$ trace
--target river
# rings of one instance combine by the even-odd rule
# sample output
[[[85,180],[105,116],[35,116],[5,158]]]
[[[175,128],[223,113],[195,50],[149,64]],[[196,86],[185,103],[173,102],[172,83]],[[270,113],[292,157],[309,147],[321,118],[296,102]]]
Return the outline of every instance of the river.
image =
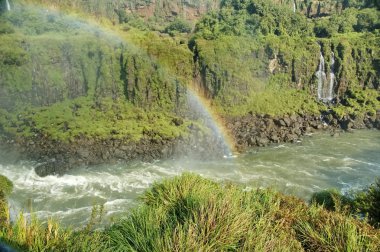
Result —
[[[104,204],[107,212],[105,218],[109,220],[124,213],[138,204],[138,197],[154,182],[186,172],[193,172],[218,181],[229,181],[241,184],[247,190],[257,187],[271,187],[287,194],[295,195],[307,200],[313,192],[334,187],[339,189],[344,193],[362,188],[373,182],[376,176],[380,176],[380,131],[370,130],[363,130],[350,133],[343,133],[337,137],[332,137],[328,134],[320,133],[305,137],[297,143],[275,145],[263,148],[255,148],[231,158],[208,161],[185,158],[173,160],[157,161],[153,163],[137,162],[95,166],[76,169],[61,177],[56,176],[38,177],[33,170],[36,164],[32,162],[19,162],[13,165],[0,164],[0,172],[14,182],[14,190],[10,197],[11,212],[14,218],[15,213],[21,209],[28,212],[31,206],[33,212],[40,218],[52,217],[59,220],[66,225],[78,226],[87,222],[94,204]]]

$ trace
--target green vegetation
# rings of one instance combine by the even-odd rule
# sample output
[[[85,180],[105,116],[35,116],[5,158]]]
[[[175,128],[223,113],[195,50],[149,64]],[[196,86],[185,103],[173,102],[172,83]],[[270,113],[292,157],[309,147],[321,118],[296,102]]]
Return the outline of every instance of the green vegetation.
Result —
[[[18,12],[8,14],[1,17],[6,27],[13,27],[14,33],[5,32],[1,34],[0,53],[0,70],[1,88],[0,131],[9,137],[32,137],[37,135],[65,141],[83,137],[89,137],[97,139],[120,138],[131,141],[137,141],[145,136],[154,139],[171,139],[188,134],[188,121],[179,125],[173,124],[173,119],[177,118],[184,101],[184,85],[192,74],[192,55],[186,46],[169,37],[164,39],[152,32],[130,31],[126,34],[102,30],[83,22],[53,13],[48,14],[35,9],[28,9],[21,6]]]
[[[2,229],[8,222],[9,224],[9,215],[8,206],[6,198],[12,191],[13,189],[13,184],[9,179],[2,175],[0,175],[0,229]]]
[[[165,28],[165,32],[173,36],[177,33],[187,33],[191,32],[191,28],[190,24],[185,21],[186,20],[177,19],[172,22]]]
[[[295,13],[287,6],[274,4],[270,1],[258,0],[254,1],[246,0],[241,1],[233,0],[224,0],[221,5],[221,10],[217,13],[212,13],[207,15],[196,25],[196,32],[206,39],[214,39],[222,35],[254,35],[261,34],[266,35],[270,34],[283,35],[306,35],[310,34],[310,26],[306,17],[299,13]]]
[[[13,184],[9,179],[2,175],[0,175],[0,191],[5,194],[3,195],[8,195],[12,192],[13,188]]]
[[[210,98],[214,99],[219,111],[228,115],[245,114],[249,112],[282,115],[286,113],[316,113],[327,110],[327,106],[317,101],[317,78],[315,74],[319,66],[320,50],[324,56],[327,77],[331,73],[332,52],[335,59],[334,72],[337,79],[333,89],[339,105],[328,108],[341,115],[355,114],[363,116],[367,113],[372,114],[379,108],[378,91],[364,90],[362,88],[378,89],[379,72],[378,63],[380,55],[379,49],[379,11],[369,3],[346,1],[325,1],[319,4],[319,9],[331,9],[329,13],[310,14],[315,1],[304,1],[310,11],[297,11],[293,13],[290,1],[274,4],[270,1],[230,1],[222,1],[220,11],[206,14],[197,24],[191,46],[196,57],[199,74],[198,82],[205,90]],[[352,92],[358,92],[371,97],[371,101],[364,105],[353,96]],[[301,100],[300,104],[293,102],[294,98]],[[298,3],[301,10],[305,7]]]
[[[1,13],[0,38],[0,131],[11,137],[40,135],[62,140],[74,140],[78,137],[112,138],[124,136],[133,141],[140,139],[153,128],[155,137],[171,138],[188,134],[186,123],[179,127],[172,125],[173,118],[181,117],[186,121],[186,87],[192,86],[210,100],[214,110],[224,116],[240,116],[252,113],[280,116],[287,114],[316,114],[331,110],[336,117],[341,119],[348,115],[358,117],[375,117],[379,106],[379,11],[371,1],[296,1],[296,12],[293,12],[293,1],[233,0],[220,1],[220,7],[215,9],[219,1],[196,1],[179,6],[177,2],[163,1],[161,5],[146,1],[68,1],[20,0],[12,2],[13,11]],[[319,66],[320,52],[325,56],[327,77],[331,72],[332,54],[335,60],[334,71],[336,78],[334,88],[335,104],[324,104],[316,99],[318,82],[315,74]],[[31,6],[36,4],[49,7],[48,12]],[[89,20],[104,27],[100,28],[83,20]],[[76,13],[65,17],[65,12]],[[196,20],[195,31],[190,32]],[[208,10],[213,10],[202,16]]]
[[[380,227],[380,179],[377,179],[376,181],[362,192],[359,192],[355,194],[354,206],[357,210],[359,212],[362,214],[366,215],[368,218],[370,223],[375,226]]]
[[[376,227],[380,227],[380,179],[377,179],[375,182],[363,190],[361,191],[353,192],[348,195],[343,195],[338,191],[334,189],[322,191],[314,194],[312,197],[311,202],[319,205],[323,205],[326,209],[339,212],[344,211],[349,212],[355,215],[358,214],[367,218],[370,224]]]
[[[159,112],[154,110],[147,112],[132,105],[118,100],[105,99],[99,100],[96,103],[87,98],[83,97],[55,104],[51,106],[32,109],[28,108],[16,115],[1,110],[0,117],[3,133],[23,137],[32,137],[36,134],[41,134],[45,137],[57,140],[69,141],[73,141],[77,138],[107,139],[111,136],[114,138],[128,140],[132,142],[137,142],[145,136],[154,139],[171,139],[187,135],[187,128],[189,122],[178,124],[174,123],[176,117],[172,115]]]
[[[14,0],[11,13],[1,8],[0,25],[0,134],[12,138],[27,138],[40,137],[69,142],[82,138],[139,140],[146,138],[159,140],[176,138],[188,135],[191,122],[184,117],[186,88],[191,85],[200,90],[209,99],[217,112],[225,116],[240,116],[249,113],[278,115],[291,114],[316,114],[330,110],[337,118],[369,116],[375,118],[380,108],[379,90],[380,34],[380,18],[378,2],[364,0],[296,1],[296,12],[292,9],[293,0],[229,0],[218,1],[200,0],[183,3],[166,0],[152,7],[152,1],[108,1]],[[80,230],[65,229],[50,219],[45,225],[35,218],[22,215],[14,222],[10,222],[6,196],[12,191],[12,183],[0,175],[0,240],[21,250],[40,251],[210,251],[218,250],[281,251],[380,251],[379,216],[379,180],[362,192],[346,197],[333,190],[320,192],[314,195],[310,207],[298,199],[265,189],[246,191],[236,185],[215,183],[195,175],[185,175],[156,184],[143,195],[141,206],[102,231],[93,230],[101,220],[103,209],[95,206],[90,223]],[[317,100],[317,72],[321,51],[326,61],[326,74],[330,75],[333,54],[335,59],[334,71],[336,78],[334,90],[336,104],[325,104]],[[49,7],[49,11],[30,7],[36,3]],[[102,29],[90,24],[86,19],[102,25]],[[200,18],[191,34],[193,22],[196,18]],[[75,12],[74,16],[64,16],[64,12]],[[214,10],[200,17],[206,10]],[[357,215],[366,216],[362,221]]]
[[[44,225],[34,218],[27,219],[22,213],[14,223],[10,223],[0,231],[0,239],[16,248],[28,251],[198,251],[269,251],[377,251],[380,247],[380,231],[372,227],[363,220],[359,220],[343,211],[328,211],[322,207],[314,204],[307,206],[302,200],[267,189],[254,189],[248,192],[241,187],[231,184],[220,184],[192,174],[183,174],[182,176],[156,183],[143,194],[141,206],[102,230],[94,231],[94,227],[101,221],[102,207],[94,207],[91,219],[86,227],[75,231],[63,228],[51,219]],[[373,196],[373,188],[367,194]],[[376,188],[377,202],[379,184]]]
[[[346,115],[350,115],[355,118],[356,117],[363,117],[365,114],[373,118],[376,118],[376,113],[380,108],[380,103],[379,98],[378,100],[379,95],[377,91],[368,89],[369,90],[365,90],[358,88],[352,88],[345,94],[344,98],[339,105],[332,108],[333,113],[339,118],[343,118]]]

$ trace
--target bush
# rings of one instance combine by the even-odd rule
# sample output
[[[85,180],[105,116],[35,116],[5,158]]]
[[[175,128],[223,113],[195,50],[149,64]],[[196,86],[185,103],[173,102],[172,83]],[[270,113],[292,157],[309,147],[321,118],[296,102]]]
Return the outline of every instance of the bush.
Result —
[[[305,203],[293,197],[285,196],[270,190],[253,190],[248,192],[237,186],[219,184],[192,174],[185,174],[179,177],[155,184],[142,197],[144,204],[129,215],[106,230],[109,241],[110,249],[117,251],[305,251],[378,251],[380,242],[377,237],[379,233],[368,225],[343,214],[327,211],[323,208],[315,205],[307,207]]]
[[[362,9],[357,16],[357,25],[355,26],[355,30],[359,32],[364,31],[372,31],[380,28],[380,24],[379,19],[380,21],[380,16],[379,12],[375,9]]]
[[[342,195],[339,191],[335,189],[331,189],[318,192],[314,193],[311,198],[310,202],[322,206],[326,209],[330,211],[334,211],[341,212],[341,211],[355,215],[359,214],[363,217],[367,217],[370,224],[376,227],[380,227],[380,177],[374,183],[364,190],[353,193],[349,196]]]
[[[0,191],[4,193],[6,195],[8,195],[12,192],[13,188],[13,183],[6,177],[2,175],[0,175]]]
[[[0,35],[3,34],[10,34],[15,32],[14,28],[10,25],[7,23],[6,23],[2,20],[0,20],[1,24],[0,22]]]
[[[177,19],[172,22],[165,28],[164,32],[169,34],[171,35],[175,35],[175,33],[190,33],[192,29],[190,24],[184,20],[180,19]]]
[[[2,228],[9,223],[9,213],[7,201],[6,196],[10,194],[11,193],[13,188],[13,184],[9,179],[2,175],[0,175],[0,232]]]
[[[370,223],[375,226],[378,227],[380,226],[380,178],[378,178],[375,182],[362,192],[355,193],[354,204],[357,212],[367,216]]]
[[[311,198],[310,202],[319,205],[321,205],[328,210],[333,211],[337,211],[344,210],[341,208],[347,208],[351,209],[352,200],[348,197],[341,194],[338,190],[334,189],[327,189],[329,190],[325,190],[318,192],[314,193]]]

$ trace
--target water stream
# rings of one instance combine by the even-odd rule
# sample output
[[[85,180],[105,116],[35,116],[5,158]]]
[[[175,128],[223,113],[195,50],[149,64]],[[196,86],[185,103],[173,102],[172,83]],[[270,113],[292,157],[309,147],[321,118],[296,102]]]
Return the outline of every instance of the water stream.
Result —
[[[218,181],[230,181],[241,184],[248,189],[258,187],[273,187],[285,193],[308,199],[313,192],[328,188],[335,187],[344,192],[354,189],[361,188],[373,182],[375,177],[380,175],[380,131],[356,131],[352,133],[345,133],[338,137],[332,137],[327,134],[317,134],[310,137],[305,137],[301,142],[294,144],[284,144],[263,148],[252,149],[233,159],[223,159],[209,161],[185,159],[168,160],[151,163],[136,162],[76,169],[63,177],[51,176],[43,178],[38,177],[32,169],[36,164],[29,162],[22,162],[12,165],[0,165],[0,173],[10,178],[14,183],[14,191],[10,197],[13,214],[20,209],[28,210],[28,205],[32,206],[34,212],[41,218],[52,217],[59,219],[65,224],[74,226],[84,224],[89,216],[94,203],[103,203],[107,211],[106,219],[122,214],[138,203],[137,198],[154,182],[186,172],[194,172]]]
[[[333,90],[335,82],[335,56],[333,52],[331,54],[330,71],[329,78],[328,80],[325,68],[325,59],[321,49],[320,54],[320,61],[318,69],[316,73],[315,74],[318,80],[318,99],[324,101],[322,102],[327,102],[331,101],[334,97],[333,96]]]
[[[7,11],[10,11],[11,9],[10,5],[9,0],[6,0],[6,7]]]

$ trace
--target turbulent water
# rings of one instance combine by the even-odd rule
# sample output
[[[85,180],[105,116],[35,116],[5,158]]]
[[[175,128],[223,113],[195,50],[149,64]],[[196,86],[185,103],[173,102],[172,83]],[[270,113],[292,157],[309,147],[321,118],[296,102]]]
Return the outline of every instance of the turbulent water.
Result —
[[[287,194],[293,194],[308,199],[313,192],[328,188],[335,187],[345,192],[354,189],[359,189],[373,182],[375,177],[380,175],[380,131],[356,131],[352,133],[345,133],[336,138],[326,134],[319,134],[304,138],[301,142],[293,144],[284,144],[263,148],[253,149],[232,159],[222,159],[215,161],[205,161],[184,159],[178,160],[158,161],[152,164],[139,162],[124,164],[91,167],[78,169],[62,177],[50,176],[43,178],[38,177],[33,170],[35,164],[26,162],[15,165],[0,165],[0,174],[4,174],[14,182],[14,191],[10,198],[13,214],[20,209],[29,209],[31,205],[33,210],[40,218],[53,217],[59,219],[66,224],[77,225],[84,224],[90,215],[92,206],[96,203],[104,204],[107,211],[106,219],[119,215],[137,204],[137,197],[155,181],[180,174],[186,171],[194,172],[215,180],[232,181],[241,184],[247,189],[258,187],[273,187]]]

